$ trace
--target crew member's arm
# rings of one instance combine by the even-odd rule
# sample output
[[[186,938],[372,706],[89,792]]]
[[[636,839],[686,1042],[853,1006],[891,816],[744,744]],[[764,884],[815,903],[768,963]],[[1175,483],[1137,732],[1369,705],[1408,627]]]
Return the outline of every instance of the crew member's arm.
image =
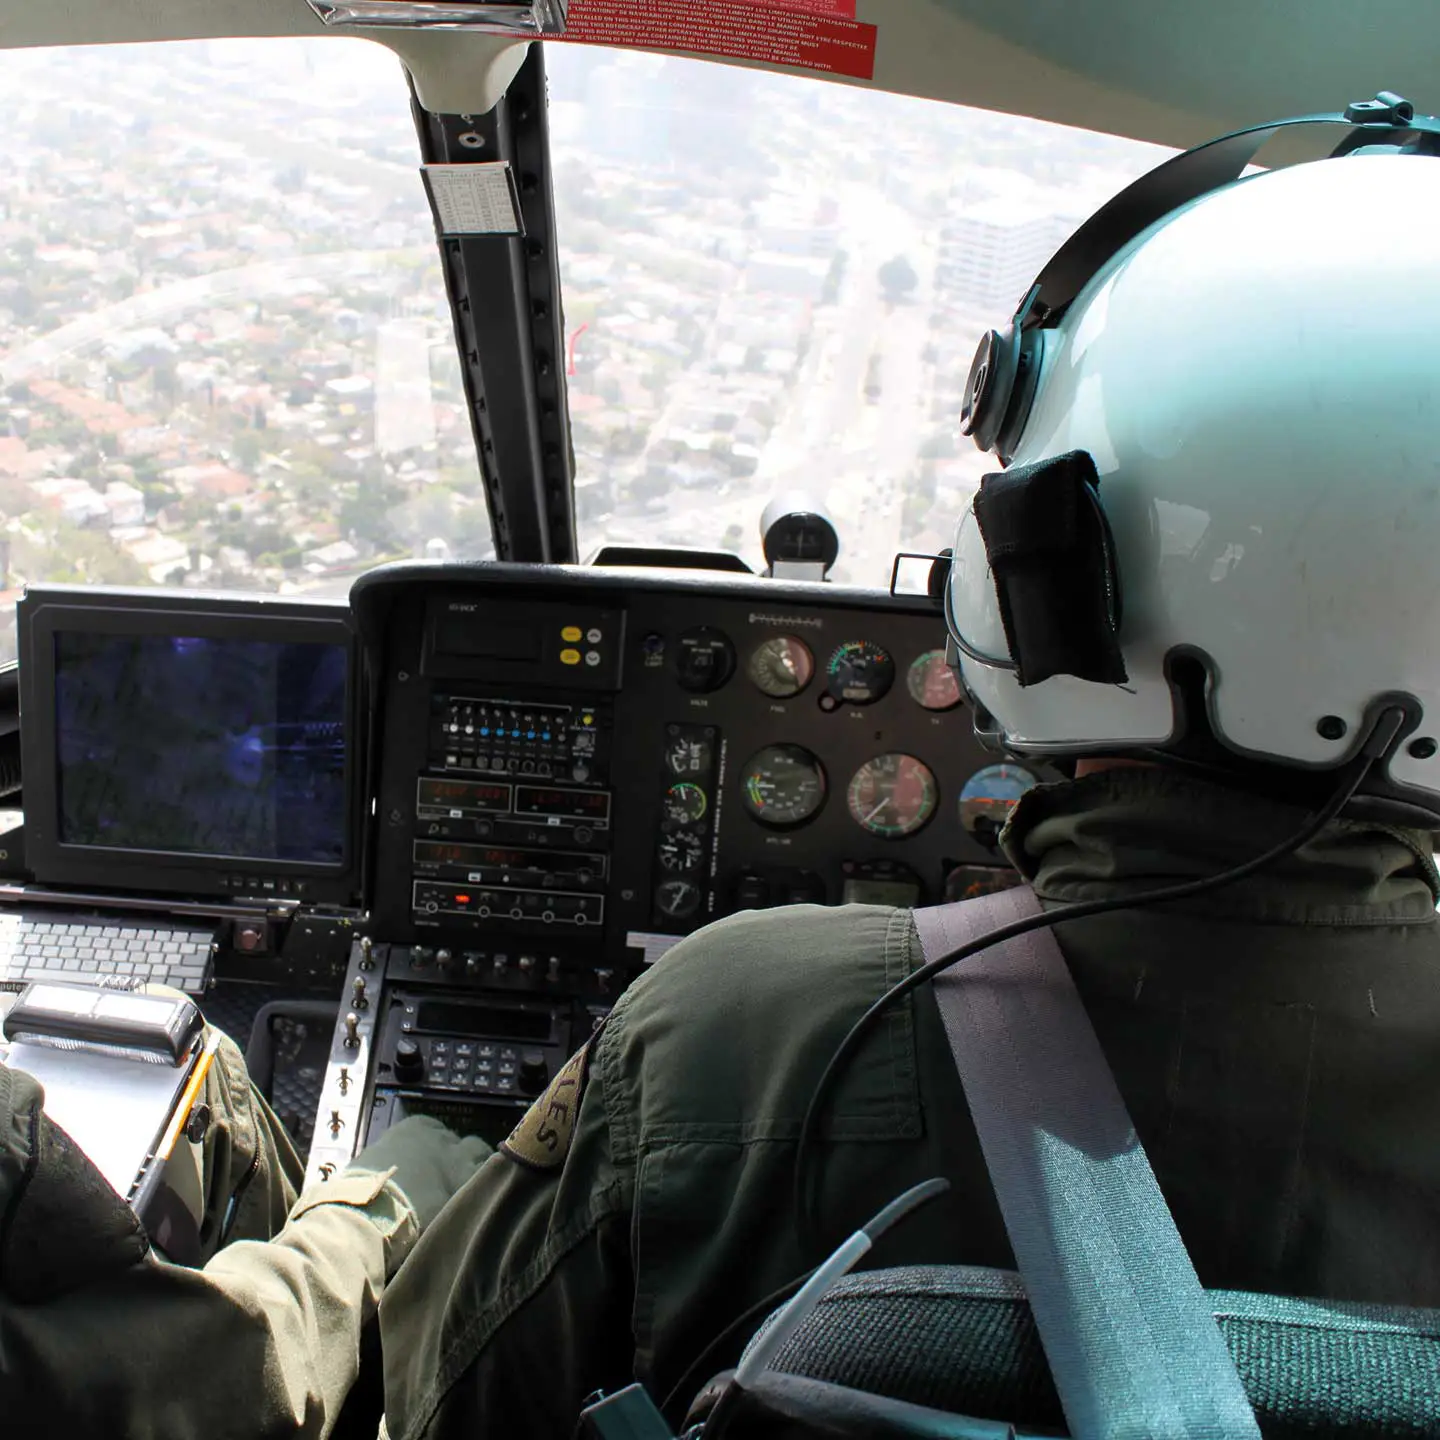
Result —
[[[7,1071],[0,1112],[11,1134],[0,1137],[0,1159],[11,1158],[0,1271],[0,1406],[7,1436],[104,1433],[169,1440],[209,1440],[218,1435],[322,1437],[332,1426],[357,1373],[362,1330],[375,1313],[381,1291],[429,1219],[474,1166],[480,1142],[460,1142],[432,1120],[398,1126],[342,1176],[302,1197],[273,1241],[240,1241],[222,1250],[201,1269],[187,1269],[145,1253],[132,1219],[70,1141],[40,1113],[40,1088],[27,1076]]]
[[[630,1383],[635,1350],[631,1327],[632,1275],[629,1247],[633,1168],[614,1159],[603,1071],[604,1047],[614,1034],[615,1016],[608,1026],[565,1067],[510,1138],[459,1192],[415,1250],[381,1304],[381,1326],[386,1372],[386,1421],[390,1440],[477,1435],[570,1436],[585,1397],[597,1388]]]

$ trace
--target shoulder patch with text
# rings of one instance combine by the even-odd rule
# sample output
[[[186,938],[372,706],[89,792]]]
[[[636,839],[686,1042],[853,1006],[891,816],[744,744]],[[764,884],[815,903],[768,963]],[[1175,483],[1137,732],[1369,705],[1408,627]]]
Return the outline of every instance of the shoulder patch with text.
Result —
[[[527,1168],[542,1171],[558,1170],[564,1165],[573,1141],[581,1101],[586,1083],[591,1049],[598,1037],[598,1031],[561,1069],[499,1148],[501,1152]]]

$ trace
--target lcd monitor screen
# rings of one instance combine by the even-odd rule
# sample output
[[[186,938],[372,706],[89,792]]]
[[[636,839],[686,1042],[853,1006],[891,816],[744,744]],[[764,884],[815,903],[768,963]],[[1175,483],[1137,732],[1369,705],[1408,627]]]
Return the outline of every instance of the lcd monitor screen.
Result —
[[[338,644],[59,630],[55,634],[55,698],[59,839],[61,845],[338,866],[347,859],[347,650]]]

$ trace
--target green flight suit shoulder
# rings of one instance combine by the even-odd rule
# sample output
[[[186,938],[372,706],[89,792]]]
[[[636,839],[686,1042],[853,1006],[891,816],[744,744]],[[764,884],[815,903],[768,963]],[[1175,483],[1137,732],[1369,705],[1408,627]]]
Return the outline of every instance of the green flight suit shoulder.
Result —
[[[586,1054],[578,1121],[557,1155],[541,1144],[546,1096],[429,1230],[382,1303],[388,1427],[393,1440],[466,1435],[482,1424],[499,1433],[569,1436],[586,1395],[640,1377],[659,1398],[733,1315],[814,1263],[788,1212],[795,1145],[813,1087],[831,1053],[868,1004],[918,964],[918,944],[909,912],[856,906],[736,915],[684,940],[624,994]],[[848,1233],[915,1178],[939,1173],[925,1146],[912,1007],[902,1003],[882,1022],[847,1071],[827,1115],[824,1187],[832,1227]],[[886,1164],[873,1164],[876,1146],[888,1147]]]

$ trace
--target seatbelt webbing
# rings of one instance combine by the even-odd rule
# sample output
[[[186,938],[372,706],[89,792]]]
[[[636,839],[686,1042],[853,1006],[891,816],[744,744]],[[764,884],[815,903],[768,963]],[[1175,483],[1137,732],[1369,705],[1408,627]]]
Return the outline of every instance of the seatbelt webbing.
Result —
[[[1045,927],[978,953],[934,980],[935,993],[1017,1262],[1074,1440],[1236,1440],[1261,1435],[1252,1408],[1051,930]],[[1028,886],[979,899],[916,911],[915,919],[927,963],[1041,908]]]

